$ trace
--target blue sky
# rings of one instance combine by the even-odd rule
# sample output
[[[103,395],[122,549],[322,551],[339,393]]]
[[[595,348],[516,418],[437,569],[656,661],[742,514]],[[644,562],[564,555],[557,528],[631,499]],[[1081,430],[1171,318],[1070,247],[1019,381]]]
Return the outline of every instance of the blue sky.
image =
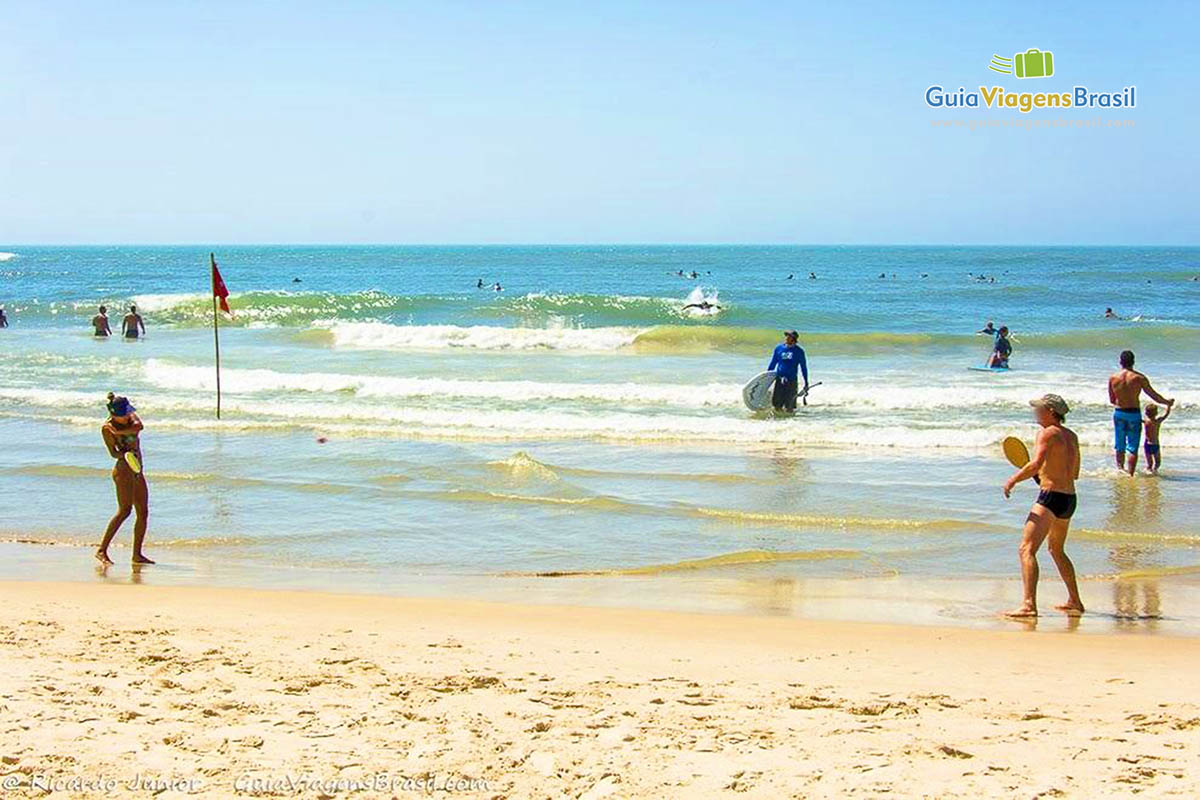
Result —
[[[1198,6],[1194,3],[779,3],[229,2],[6,3],[1,17],[0,242],[429,242],[1200,243],[1196,103]],[[937,130],[929,125],[936,118],[1015,118],[1014,112],[936,112],[924,106],[924,90],[933,83],[951,88],[998,84],[1012,90],[1068,90],[1077,83],[1105,91],[1137,85],[1139,108],[1116,116],[1135,120],[1132,130]],[[1032,46],[1055,52],[1056,76],[1038,82],[1002,77],[985,69],[992,54],[1009,55]]]

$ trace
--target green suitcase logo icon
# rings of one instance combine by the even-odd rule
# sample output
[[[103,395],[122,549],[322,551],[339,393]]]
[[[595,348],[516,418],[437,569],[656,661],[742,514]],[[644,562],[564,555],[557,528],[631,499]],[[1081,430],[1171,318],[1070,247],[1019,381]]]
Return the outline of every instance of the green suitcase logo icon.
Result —
[[[1054,72],[1053,55],[1050,51],[1041,51],[1035,48],[1031,48],[1024,53],[1018,53],[1014,56],[1015,68],[1015,74],[1017,78],[1039,78],[1052,76]]]

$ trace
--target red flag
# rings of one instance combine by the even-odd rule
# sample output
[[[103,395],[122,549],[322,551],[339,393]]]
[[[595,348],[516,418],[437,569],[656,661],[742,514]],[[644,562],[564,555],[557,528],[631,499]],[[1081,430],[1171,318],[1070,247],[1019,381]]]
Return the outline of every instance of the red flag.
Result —
[[[232,316],[232,312],[228,304],[227,300],[229,292],[220,273],[214,256],[210,254],[212,273],[212,289],[214,297],[218,299],[221,309]]]

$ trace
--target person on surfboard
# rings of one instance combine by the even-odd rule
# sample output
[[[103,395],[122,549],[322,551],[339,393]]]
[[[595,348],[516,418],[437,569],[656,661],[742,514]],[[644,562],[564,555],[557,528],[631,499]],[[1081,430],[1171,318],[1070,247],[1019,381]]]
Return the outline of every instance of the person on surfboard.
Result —
[[[798,391],[798,373],[802,374],[804,382],[803,392],[809,389],[809,378],[804,350],[797,344],[798,332],[794,330],[784,332],[785,341],[774,349],[767,371],[776,373],[772,398],[772,406],[776,412],[795,413]]]
[[[1030,402],[1035,419],[1040,426],[1032,459],[1007,480],[1003,488],[1004,497],[1008,498],[1016,484],[1036,476],[1039,482],[1040,492],[1027,517],[1019,550],[1023,583],[1023,605],[1005,614],[1010,617],[1026,618],[1038,616],[1036,596],[1039,573],[1037,552],[1042,542],[1048,538],[1048,548],[1068,592],[1068,602],[1055,607],[1072,615],[1080,615],[1085,611],[1079,593],[1074,566],[1064,550],[1070,522],[1077,505],[1075,482],[1079,475],[1081,462],[1078,437],[1062,423],[1070,409],[1061,396],[1053,394],[1047,394]]]
[[[133,540],[132,563],[136,565],[154,564],[142,551],[148,519],[148,486],[141,468],[140,433],[144,427],[129,399],[109,393],[107,406],[109,417],[102,428],[102,438],[109,453],[115,460],[112,476],[117,495],[118,509],[110,521],[95,554],[96,559],[106,566],[113,563],[107,552],[109,545],[117,532],[132,511],[136,513]]]
[[[986,365],[990,368],[994,368],[1005,369],[1009,368],[1008,360],[1012,352],[1012,347],[1008,337],[1009,330],[1006,326],[1002,326],[996,335],[993,350]]]

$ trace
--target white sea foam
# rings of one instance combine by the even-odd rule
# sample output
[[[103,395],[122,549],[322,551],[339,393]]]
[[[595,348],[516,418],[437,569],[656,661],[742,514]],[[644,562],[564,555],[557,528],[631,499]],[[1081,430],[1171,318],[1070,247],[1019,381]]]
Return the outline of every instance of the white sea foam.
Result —
[[[643,329],[620,327],[582,329],[578,328],[512,328],[496,326],[477,326],[433,325],[399,326],[376,322],[344,322],[322,321],[313,326],[328,330],[334,347],[349,349],[418,350],[453,348],[487,350],[549,350],[614,351],[631,345]]]
[[[0,252],[0,262],[5,262],[17,258],[18,254],[10,252]]]
[[[749,446],[845,447],[865,451],[904,447],[927,454],[940,450],[978,450],[992,447],[1019,428],[1010,421],[982,422],[967,413],[913,422],[894,417],[807,415],[788,420],[752,419],[738,412],[698,415],[672,411],[650,414],[587,405],[533,409],[480,409],[476,403],[463,407],[400,406],[346,398],[330,401],[317,394],[280,399],[225,397],[223,428],[336,430],[349,435],[501,441],[546,440],[586,440],[636,442],[705,442]],[[101,399],[94,393],[60,390],[0,388],[0,399],[14,401],[25,415],[98,425],[102,415]],[[207,392],[191,391],[176,393],[163,391],[135,399],[150,427],[203,429],[211,426],[212,398]],[[1085,446],[1107,449],[1111,444],[1111,426],[1101,417],[1075,426]],[[1200,428],[1179,426],[1171,431],[1171,448],[1200,448]]]
[[[147,294],[137,295],[131,298],[131,303],[137,305],[140,311],[148,313],[158,313],[185,304],[210,299],[211,295],[207,293],[167,293],[165,294]]]
[[[589,401],[613,404],[741,408],[741,385],[716,382],[697,384],[614,382],[604,383],[480,380],[421,377],[400,377],[318,372],[287,372],[265,369],[225,369],[223,373],[223,387],[228,394],[285,393],[351,393],[360,398],[403,399],[432,397],[473,398],[518,402]],[[1049,383],[1043,380],[1024,385],[997,387],[947,383],[936,386],[889,383],[841,383],[830,381],[813,391],[820,404],[833,407],[840,413],[885,411],[913,413],[957,409],[964,413],[990,409],[1025,410],[1028,401],[1046,385],[1069,385],[1074,382],[1066,379]],[[167,390],[214,391],[215,380],[212,368],[181,365],[162,359],[148,359],[144,366],[145,379],[153,385]],[[1106,410],[1106,397],[1096,392],[1061,390],[1073,409]],[[1200,391],[1175,392],[1181,407],[1200,403]]]
[[[222,372],[222,388],[229,394],[249,394],[279,392],[329,393],[352,393],[359,398],[405,399],[428,397],[476,398],[515,402],[588,401],[635,405],[718,406],[740,406],[740,387],[735,384],[708,383],[700,385],[619,383],[569,383],[561,382],[461,380],[441,378],[397,377],[332,373],[291,373],[265,369],[227,369]],[[158,359],[149,359],[144,366],[145,377],[151,384],[165,389],[207,391],[215,390],[215,373],[211,368],[180,365]]]

